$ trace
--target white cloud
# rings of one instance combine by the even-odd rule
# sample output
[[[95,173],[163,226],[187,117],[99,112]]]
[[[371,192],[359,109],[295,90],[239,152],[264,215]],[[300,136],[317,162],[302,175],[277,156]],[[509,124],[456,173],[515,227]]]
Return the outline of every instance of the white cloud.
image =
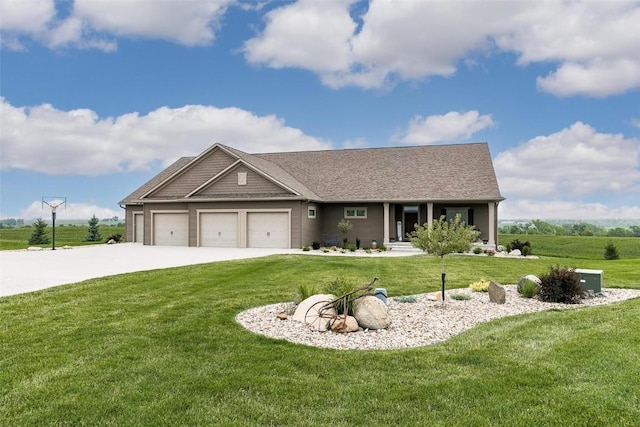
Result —
[[[79,203],[69,203],[59,206],[56,210],[56,220],[67,220],[88,219],[95,215],[98,219],[110,218],[117,216],[124,220],[124,210],[118,211],[111,209],[98,206],[89,202],[81,202]],[[43,206],[42,201],[34,201],[27,207],[22,210],[18,217],[25,219],[30,219],[41,218],[45,220],[50,220],[52,209],[46,205]]]
[[[74,0],[70,8],[70,15],[62,19],[56,19],[57,12],[55,3],[51,0],[5,0],[1,2],[3,17],[1,26],[3,38],[10,38],[8,43],[3,42],[3,46],[12,49],[21,49],[20,38],[32,38],[52,48],[67,47],[98,49],[109,51],[116,50],[117,42],[112,38],[119,37],[160,39],[188,46],[207,45],[214,41],[216,32],[220,27],[222,19],[229,6],[236,0],[129,1],[89,0]]]
[[[474,56],[494,50],[516,53],[517,63],[523,66],[534,62],[558,64],[558,68],[545,77],[538,77],[538,88],[560,96],[582,95],[599,97],[626,92],[640,86],[640,51],[637,46],[640,35],[640,3],[633,1],[600,2],[588,1],[502,2],[465,1],[463,9],[456,2],[371,0],[362,16],[352,18],[354,1],[332,1],[321,9],[309,0],[301,0],[295,3],[284,5],[268,13],[264,30],[245,43],[245,55],[249,61],[273,67],[299,67],[317,73],[324,83],[335,88],[352,85],[368,88],[381,88],[398,79],[405,80],[421,79],[431,76],[449,76],[455,73],[459,63],[475,62]],[[358,27],[356,19],[361,19],[362,25]]]
[[[265,17],[267,24],[261,38],[255,38],[246,42],[243,49],[249,62],[265,64],[273,68],[296,67],[310,69],[322,74],[342,71],[349,66],[349,39],[355,30],[357,24],[350,19],[349,8],[355,0],[325,0],[321,2],[314,0],[302,0],[296,3],[270,11]]]
[[[410,122],[407,130],[400,135],[397,135],[393,138],[403,143],[416,144],[429,144],[437,142],[458,141],[456,140],[468,139],[475,133],[489,127],[494,125],[491,115],[481,115],[476,111],[470,111],[462,113],[453,111],[442,115],[434,115],[424,118],[421,116],[415,116]]]
[[[179,108],[162,107],[143,116],[135,112],[116,117],[100,118],[96,112],[86,109],[63,111],[47,104],[29,108],[13,106],[0,97],[0,124],[3,131],[0,135],[0,144],[2,151],[1,170],[20,169],[52,174],[73,174],[98,175],[116,172],[147,170],[155,162],[169,163],[182,156],[198,154],[215,142],[227,144],[248,152],[265,152],[325,149],[332,147],[329,142],[306,135],[301,130],[286,126],[283,120],[275,116],[259,116],[238,108],[217,108],[212,106],[190,105]]]
[[[577,201],[569,201],[557,200],[545,201],[525,199],[511,200],[508,199],[499,205],[499,218],[504,219],[581,219],[585,220],[594,219],[636,219],[640,218],[640,206],[626,206],[614,208],[605,205],[601,203],[585,203]]]
[[[578,122],[571,126],[548,136],[540,136],[532,139],[515,148],[499,153],[494,160],[494,164],[502,192],[507,197],[539,197],[568,199],[600,194],[617,193],[640,193],[640,139],[626,138],[622,135],[599,133],[589,125]]]

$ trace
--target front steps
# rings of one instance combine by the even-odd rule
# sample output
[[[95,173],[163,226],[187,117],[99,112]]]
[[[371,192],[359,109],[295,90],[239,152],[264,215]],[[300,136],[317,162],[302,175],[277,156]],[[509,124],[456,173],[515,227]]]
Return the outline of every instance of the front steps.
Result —
[[[384,246],[389,250],[396,252],[419,253],[423,252],[421,250],[415,247],[409,242],[390,242]]]

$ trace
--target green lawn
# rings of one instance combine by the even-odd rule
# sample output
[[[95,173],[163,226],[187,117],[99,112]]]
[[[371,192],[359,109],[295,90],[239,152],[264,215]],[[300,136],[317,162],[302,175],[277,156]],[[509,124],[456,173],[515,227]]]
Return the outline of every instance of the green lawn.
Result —
[[[505,245],[518,238],[521,242],[530,241],[534,255],[539,255],[555,257],[560,257],[602,260],[607,243],[611,241],[617,248],[621,259],[636,259],[640,258],[640,238],[636,237],[615,237],[593,236],[564,236],[542,235],[525,235],[499,234],[499,243]]]
[[[320,257],[293,255],[168,269],[115,276],[0,299],[0,420],[2,425],[221,425],[230,426],[481,425],[636,425],[640,415],[640,299],[603,307],[537,313],[506,318],[487,323],[438,345],[401,351],[341,351],[308,347],[262,337],[247,331],[233,321],[236,313],[253,306],[291,300],[299,283],[325,283],[340,275],[362,285],[376,275],[391,296],[421,293],[439,289],[439,261],[431,257],[387,258]],[[515,260],[486,257],[450,256],[445,258],[450,286],[461,287],[482,277],[512,284],[521,274],[544,272],[548,264],[573,265],[572,259]],[[640,288],[640,271],[640,259],[615,261],[579,260],[581,268],[605,268],[606,285]]]
[[[61,247],[67,245],[71,246],[104,243],[106,238],[115,234],[120,234],[124,236],[125,232],[124,227],[108,226],[99,226],[99,230],[103,240],[100,242],[83,242],[88,230],[88,226],[56,226],[56,239],[55,243],[56,247]],[[25,227],[21,228],[8,228],[0,229],[0,250],[10,250],[25,249],[30,246],[52,247],[51,243],[44,245],[29,245],[28,243],[33,231],[33,227]],[[49,238],[52,238],[52,229],[50,225],[46,228]]]

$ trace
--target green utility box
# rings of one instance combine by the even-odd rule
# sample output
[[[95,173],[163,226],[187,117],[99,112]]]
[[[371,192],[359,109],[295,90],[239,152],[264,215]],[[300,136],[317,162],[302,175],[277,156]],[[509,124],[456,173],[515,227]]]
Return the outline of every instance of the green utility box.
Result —
[[[602,291],[603,279],[603,270],[575,269],[575,272],[579,274],[580,278],[580,282],[586,292],[590,290],[595,293],[599,293]]]

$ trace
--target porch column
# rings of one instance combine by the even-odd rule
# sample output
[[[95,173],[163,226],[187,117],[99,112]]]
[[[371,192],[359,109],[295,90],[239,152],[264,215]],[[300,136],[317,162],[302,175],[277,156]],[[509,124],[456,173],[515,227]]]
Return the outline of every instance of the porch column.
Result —
[[[383,224],[384,222],[383,231],[383,245],[387,246],[390,242],[390,238],[389,236],[390,232],[389,227],[389,205],[390,205],[387,201],[382,204],[384,205],[383,214]]]
[[[427,219],[428,227],[431,228],[433,224],[433,204],[434,203],[431,202],[427,203]]]
[[[496,242],[495,241],[495,209],[496,207],[495,202],[490,202],[488,203],[489,223],[489,231],[488,244],[491,246],[495,246]]]

